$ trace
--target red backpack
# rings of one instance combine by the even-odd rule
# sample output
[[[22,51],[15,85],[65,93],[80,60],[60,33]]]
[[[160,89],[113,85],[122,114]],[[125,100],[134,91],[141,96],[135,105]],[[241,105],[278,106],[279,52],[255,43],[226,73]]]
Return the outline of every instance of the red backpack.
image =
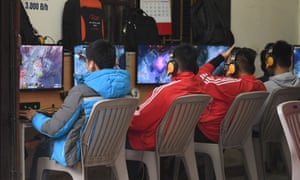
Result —
[[[68,0],[65,4],[63,14],[63,44],[66,49],[72,50],[75,45],[83,43],[89,43],[97,39],[104,38],[104,12],[102,2],[99,0]]]

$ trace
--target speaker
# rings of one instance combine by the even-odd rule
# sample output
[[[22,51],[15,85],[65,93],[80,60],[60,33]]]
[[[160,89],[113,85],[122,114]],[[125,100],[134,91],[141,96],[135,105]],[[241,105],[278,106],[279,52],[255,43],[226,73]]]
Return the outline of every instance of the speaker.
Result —
[[[230,63],[228,65],[227,63],[226,75],[229,76],[235,75],[238,71],[238,64],[236,62],[237,55],[239,50],[237,49],[233,49],[231,53],[230,59]]]
[[[272,46],[268,49],[267,50],[265,58],[265,67],[266,69],[271,68],[273,68],[275,65],[275,60],[273,56],[273,46]]]

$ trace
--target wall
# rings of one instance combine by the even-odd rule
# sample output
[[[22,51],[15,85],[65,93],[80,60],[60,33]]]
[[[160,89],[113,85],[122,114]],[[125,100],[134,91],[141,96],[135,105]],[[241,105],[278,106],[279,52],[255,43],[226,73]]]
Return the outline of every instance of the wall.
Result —
[[[280,39],[285,40],[292,44],[300,44],[300,35],[299,28],[300,30],[299,17],[299,8],[300,10],[299,0],[231,0],[231,27],[236,39],[236,46],[246,46],[255,49],[258,53],[264,48],[265,44],[269,42],[273,42]],[[256,73],[258,76],[262,73],[260,69],[260,62],[258,61],[259,55],[256,62],[258,67]]]
[[[33,26],[38,32],[39,34],[43,36],[43,37],[48,36],[46,42],[47,43],[51,43],[51,44],[55,43],[62,38],[62,30],[61,26],[62,22],[62,16],[64,4],[67,0],[20,0],[23,4]]]

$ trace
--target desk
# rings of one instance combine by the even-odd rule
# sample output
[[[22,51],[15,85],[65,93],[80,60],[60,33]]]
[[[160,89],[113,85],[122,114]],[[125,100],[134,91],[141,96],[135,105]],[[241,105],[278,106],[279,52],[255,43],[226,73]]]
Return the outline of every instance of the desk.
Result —
[[[32,127],[31,121],[27,120],[19,120],[21,121],[20,123],[20,127],[19,131],[20,130],[19,134],[20,138],[19,136],[20,142],[20,159],[21,175],[21,180],[25,180],[26,179],[25,172],[26,172],[25,169],[25,150],[24,152],[25,148],[25,129],[28,128]]]

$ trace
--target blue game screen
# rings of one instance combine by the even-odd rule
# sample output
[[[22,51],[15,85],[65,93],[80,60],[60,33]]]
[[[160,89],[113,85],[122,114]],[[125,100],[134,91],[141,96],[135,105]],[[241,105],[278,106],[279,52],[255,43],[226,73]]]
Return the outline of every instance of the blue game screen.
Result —
[[[153,85],[165,84],[170,82],[170,77],[166,75],[167,63],[168,63],[170,54],[173,47],[174,46],[164,45],[138,45],[137,53],[136,54],[137,58],[136,67],[136,84],[139,85],[145,85],[150,84],[148,85],[155,84]]]
[[[298,46],[294,46],[293,55],[293,61],[294,59],[293,64],[294,64],[293,66],[294,72],[300,79],[300,45]]]
[[[19,86],[20,90],[48,89],[63,89],[63,46],[57,45],[21,45],[20,51],[22,62],[20,66],[20,79],[19,77],[20,82]]]
[[[166,75],[167,63],[168,63],[171,50],[176,46],[172,45],[139,45],[137,53],[136,80],[136,85],[154,85],[165,84],[170,82],[170,77]],[[228,46],[215,46],[195,45],[198,51],[198,55],[197,62],[199,67],[200,67],[207,62],[211,60],[218,55],[228,49]],[[218,66],[214,72],[215,75],[222,75],[224,67],[224,63]]]

